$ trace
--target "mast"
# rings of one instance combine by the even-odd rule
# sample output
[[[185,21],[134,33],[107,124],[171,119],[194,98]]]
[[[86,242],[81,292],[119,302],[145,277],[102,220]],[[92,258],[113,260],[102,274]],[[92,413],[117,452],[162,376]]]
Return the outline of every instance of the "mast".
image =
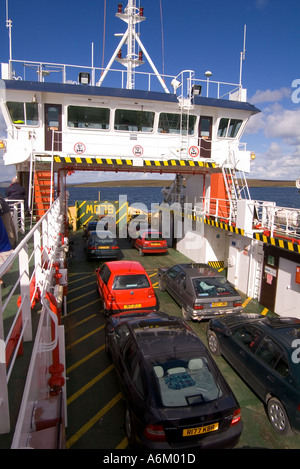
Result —
[[[145,20],[144,14],[144,10],[142,7],[136,8],[136,0],[129,0],[127,5],[123,12],[121,3],[118,4],[118,11],[115,16],[124,21],[128,26],[125,33],[115,34],[122,37],[117,47],[97,84],[100,87],[111,67],[111,66],[115,59],[117,61],[127,68],[127,74],[126,89],[135,89],[135,68],[143,64],[143,54],[144,54],[166,93],[169,93],[169,91],[150,57],[139,36],[136,32],[136,25]],[[126,57],[122,58],[122,46],[126,44],[127,46],[127,52]],[[136,51],[136,41],[141,50],[137,55]]]

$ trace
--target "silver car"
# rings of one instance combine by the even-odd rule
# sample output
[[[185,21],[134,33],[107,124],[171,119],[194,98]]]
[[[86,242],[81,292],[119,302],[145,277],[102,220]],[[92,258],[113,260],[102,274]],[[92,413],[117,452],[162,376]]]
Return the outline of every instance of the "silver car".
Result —
[[[178,264],[168,268],[158,268],[159,286],[160,291],[166,290],[182,308],[182,314],[185,319],[190,319],[199,321],[203,319],[209,319],[221,314],[233,312],[238,313],[243,311],[241,297],[230,282],[220,273],[215,269],[205,264],[200,264]]]

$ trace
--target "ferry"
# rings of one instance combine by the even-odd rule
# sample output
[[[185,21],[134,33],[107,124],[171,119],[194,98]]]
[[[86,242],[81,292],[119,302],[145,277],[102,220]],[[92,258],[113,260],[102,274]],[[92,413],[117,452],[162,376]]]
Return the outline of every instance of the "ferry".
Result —
[[[1,65],[0,104],[7,128],[7,136],[1,143],[5,165],[13,165],[20,181],[27,191],[30,219],[24,217],[24,201],[10,201],[20,241],[11,256],[0,267],[0,277],[9,278],[9,286],[1,286],[0,361],[0,443],[5,448],[123,448],[127,445],[124,430],[118,441],[106,418],[111,411],[118,418],[122,409],[122,397],[111,380],[99,393],[98,411],[85,423],[82,408],[87,415],[94,396],[83,405],[80,397],[113,371],[106,357],[98,358],[104,349],[103,340],[104,318],[97,305],[95,271],[85,263],[82,246],[82,229],[89,220],[114,215],[116,231],[127,258],[136,258],[138,251],[128,249],[127,229],[130,223],[143,222],[140,212],[131,213],[127,201],[78,201],[75,207],[68,207],[67,177],[77,171],[102,171],[120,173],[148,173],[173,176],[173,181],[162,190],[163,203],[156,207],[156,212],[146,213],[148,222],[163,230],[172,256],[162,256],[151,261],[145,255],[142,261],[155,280],[157,267],[182,261],[201,262],[226,271],[227,278],[243,296],[245,310],[251,305],[262,314],[300,317],[300,210],[277,206],[274,202],[251,200],[247,179],[254,155],[241,140],[249,119],[261,111],[247,101],[247,90],[239,83],[213,81],[208,70],[205,80],[198,79],[193,70],[181,70],[177,76],[160,75],[135,28],[146,19],[143,7],[137,7],[135,0],[129,0],[126,6],[116,3],[116,16],[126,24],[127,28],[106,67],[102,68],[11,59]],[[76,362],[69,366],[67,362],[80,339],[78,335],[79,327],[89,336],[96,334],[89,342],[89,359],[97,361],[98,377],[91,376],[85,364],[88,359],[80,352]],[[167,312],[176,313],[176,306],[162,294],[159,301]],[[153,71],[148,74],[136,71],[146,58]],[[83,386],[83,369],[91,380]],[[114,62],[121,64],[125,70],[111,68]],[[76,289],[85,289],[85,294],[76,297]],[[69,411],[78,404],[76,418]],[[11,35],[12,21],[7,19],[7,26]],[[52,81],[53,70],[61,82]],[[195,328],[201,333],[203,324],[195,324]],[[88,322],[94,324],[93,332],[88,331]],[[27,377],[23,386],[20,374]],[[75,390],[77,381],[84,387]],[[274,445],[281,445],[274,436]],[[241,51],[240,64],[242,68],[243,55]],[[292,440],[296,448],[299,440]]]

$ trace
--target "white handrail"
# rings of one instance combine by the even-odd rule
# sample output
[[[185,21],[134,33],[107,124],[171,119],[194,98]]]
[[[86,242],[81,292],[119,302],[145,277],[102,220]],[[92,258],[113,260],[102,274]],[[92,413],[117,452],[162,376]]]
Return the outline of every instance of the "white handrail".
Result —
[[[57,198],[48,211],[18,245],[7,260],[0,267],[0,279],[17,263],[19,268],[19,273],[18,277],[13,285],[6,287],[5,292],[7,296],[6,301],[2,301],[3,289],[0,290],[0,341],[2,353],[0,359],[0,434],[9,433],[10,426],[9,397],[7,383],[11,376],[21,342],[32,340],[32,309],[31,304],[35,296],[35,292],[39,290],[41,298],[44,298],[45,292],[49,290],[55,282],[53,264],[56,258],[59,247],[58,234],[63,232],[63,217],[61,213],[61,200]],[[42,350],[46,356],[57,345],[57,326],[56,330],[56,337],[52,343],[47,339],[47,331],[49,322],[57,320],[43,300],[42,305],[42,313],[40,318],[44,325],[38,328],[41,335],[36,339],[39,343],[38,354]],[[21,312],[22,314],[22,325],[18,342],[10,360],[9,369],[7,369],[5,348],[9,341]],[[12,309],[15,308],[15,315],[8,333],[4,338],[4,319],[11,316]],[[41,245],[45,253],[47,248],[47,263],[41,266]],[[29,287],[34,278],[36,283],[34,291]],[[17,306],[15,298],[20,291],[20,300]],[[48,345],[40,347],[41,343]],[[32,377],[28,375],[29,382]],[[51,355],[47,358],[51,361]],[[4,343],[4,352],[2,349]]]

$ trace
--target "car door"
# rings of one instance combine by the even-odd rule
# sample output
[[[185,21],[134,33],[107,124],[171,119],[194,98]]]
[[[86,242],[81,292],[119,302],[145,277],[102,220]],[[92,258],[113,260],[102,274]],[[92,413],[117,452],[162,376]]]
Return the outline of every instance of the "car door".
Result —
[[[268,393],[280,397],[286,394],[287,386],[285,387],[284,379],[289,373],[289,367],[287,358],[281,347],[269,336],[265,336],[257,348],[252,360],[248,364],[246,381],[263,400]]]
[[[101,296],[104,303],[105,304],[106,304],[107,298],[109,292],[108,287],[108,283],[111,275],[111,271],[110,270],[106,264],[104,264],[99,271],[97,279],[98,288],[100,296]]]
[[[190,303],[190,298],[186,290],[186,276],[185,272],[181,271],[176,275],[175,282],[174,295],[176,295],[177,301],[180,305],[186,309],[188,303],[189,305]]]
[[[222,347],[222,352],[225,357],[244,379],[247,380],[247,374],[248,366],[252,363],[255,351],[262,338],[262,332],[255,326],[247,324],[244,324],[230,329],[228,334],[224,334],[221,345]]]
[[[172,267],[165,273],[163,281],[164,279],[165,288],[174,299],[178,300],[177,291],[177,287],[176,278],[178,274],[182,270],[177,266],[176,265]]]

